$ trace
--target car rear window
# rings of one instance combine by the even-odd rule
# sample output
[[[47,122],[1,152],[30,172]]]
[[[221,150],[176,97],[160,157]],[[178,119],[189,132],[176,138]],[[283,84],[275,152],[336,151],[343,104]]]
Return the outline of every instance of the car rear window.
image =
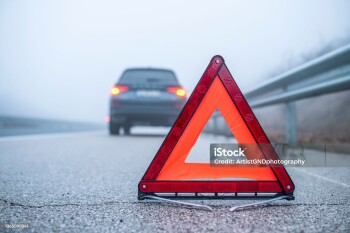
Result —
[[[172,71],[162,70],[128,70],[123,73],[123,74],[120,80],[121,83],[177,83],[177,80],[175,75]]]

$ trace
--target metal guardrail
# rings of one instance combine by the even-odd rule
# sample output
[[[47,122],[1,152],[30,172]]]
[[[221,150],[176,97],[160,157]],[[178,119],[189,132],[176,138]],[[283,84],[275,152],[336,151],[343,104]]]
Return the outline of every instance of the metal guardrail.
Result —
[[[260,84],[255,87],[244,92],[246,98],[251,107],[255,108],[268,106],[278,104],[285,104],[286,118],[286,126],[285,133],[287,142],[293,144],[297,142],[297,126],[295,101],[316,96],[350,89],[350,44],[339,49],[333,51],[308,62],[300,66],[290,70]],[[214,131],[217,131],[217,121],[220,114],[214,114]]]

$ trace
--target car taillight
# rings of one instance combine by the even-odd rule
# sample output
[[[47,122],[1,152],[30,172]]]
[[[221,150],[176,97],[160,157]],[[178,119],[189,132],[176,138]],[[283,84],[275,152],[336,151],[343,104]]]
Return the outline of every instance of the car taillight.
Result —
[[[128,91],[129,87],[128,89],[128,86],[114,86],[111,90],[111,95],[114,96],[120,94],[121,92],[125,92]]]
[[[183,88],[179,87],[169,87],[168,89],[167,87],[167,92],[173,93],[180,97],[186,97],[186,92]]]

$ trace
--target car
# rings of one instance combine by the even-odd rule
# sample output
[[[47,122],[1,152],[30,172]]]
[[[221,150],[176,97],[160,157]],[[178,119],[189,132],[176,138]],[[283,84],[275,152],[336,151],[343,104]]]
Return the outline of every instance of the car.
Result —
[[[123,128],[124,134],[128,135],[132,126],[140,125],[159,126],[172,126],[180,112],[186,102],[187,97],[187,93],[179,82],[174,72],[168,69],[142,68],[134,68],[130,69],[126,69],[122,74],[118,82],[113,87],[110,92],[111,97],[110,102],[109,131],[111,135],[115,135],[120,134],[121,128]]]

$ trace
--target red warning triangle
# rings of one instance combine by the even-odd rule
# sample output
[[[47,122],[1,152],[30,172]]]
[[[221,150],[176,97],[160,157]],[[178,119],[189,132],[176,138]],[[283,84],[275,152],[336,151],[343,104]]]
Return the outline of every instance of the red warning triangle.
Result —
[[[220,112],[239,144],[252,144],[265,146],[257,146],[254,152],[254,158],[260,158],[278,160],[278,157],[260,125],[248,104],[227,68],[221,56],[214,56],[179,116],[175,122],[139,184],[139,199],[142,195],[158,193],[267,193],[292,194],[294,190],[294,184],[283,166],[233,167],[218,167],[212,166],[208,163],[189,163],[185,161],[203,129],[215,110]],[[227,180],[234,177],[236,180]]]

